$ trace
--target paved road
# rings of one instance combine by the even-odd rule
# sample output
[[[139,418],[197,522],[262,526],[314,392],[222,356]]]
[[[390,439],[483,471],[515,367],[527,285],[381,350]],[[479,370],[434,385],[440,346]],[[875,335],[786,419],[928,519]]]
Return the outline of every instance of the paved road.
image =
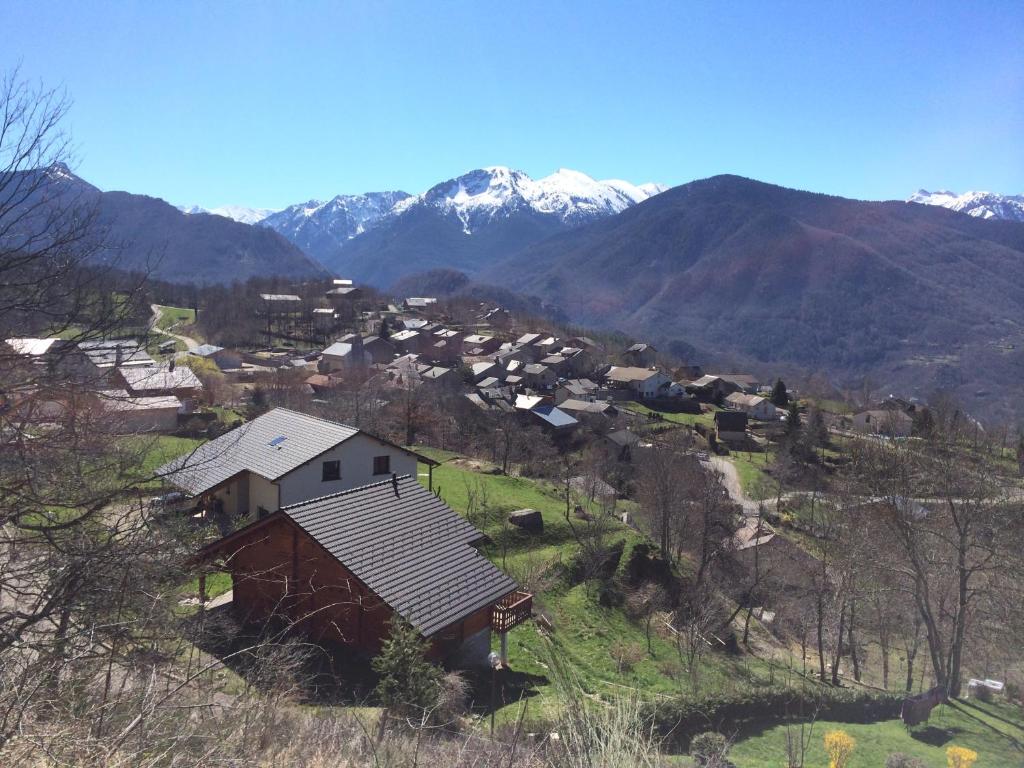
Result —
[[[153,315],[150,321],[150,328],[159,330],[158,332],[184,343],[188,351],[192,352],[200,346],[200,342],[193,338],[175,333],[170,330],[157,329],[157,325],[163,313],[162,308],[158,305],[152,303],[151,308]]]

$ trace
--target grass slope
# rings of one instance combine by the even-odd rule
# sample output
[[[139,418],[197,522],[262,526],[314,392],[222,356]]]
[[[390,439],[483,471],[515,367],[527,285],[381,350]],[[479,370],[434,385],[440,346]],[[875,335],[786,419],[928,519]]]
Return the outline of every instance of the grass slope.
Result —
[[[552,578],[542,582],[535,596],[535,612],[543,612],[553,623],[550,651],[534,623],[522,624],[509,634],[510,664],[521,683],[512,691],[506,691],[505,706],[497,712],[500,719],[515,718],[519,695],[530,701],[530,719],[553,715],[558,705],[547,660],[551,651],[567,662],[588,694],[601,697],[632,692],[649,700],[661,696],[692,695],[691,683],[674,644],[662,626],[653,630],[649,654],[644,626],[629,619],[623,609],[600,606],[597,585],[579,584],[571,587],[562,579]],[[565,503],[552,485],[538,481],[473,471],[448,453],[417,448],[421,452],[445,463],[433,470],[434,487],[445,501],[490,536],[492,543],[482,548],[485,555],[521,582],[532,573],[560,564],[569,564],[579,548],[565,513]],[[732,693],[770,684],[772,676],[767,662],[751,657],[735,659],[708,652],[700,668],[699,695],[715,692]],[[505,523],[508,510],[534,508],[544,515],[544,534],[533,537]],[[628,560],[632,547],[646,538],[630,527],[614,522],[608,541],[625,540],[620,570]],[[486,492],[490,514],[466,515],[473,492]],[[636,658],[633,664],[622,666],[616,658],[627,648]],[[426,467],[420,466],[420,480],[426,485]],[[586,525],[573,518],[574,526]]]
[[[946,765],[945,750],[951,745],[965,746],[980,754],[974,768],[1001,768],[1024,765],[1024,723],[1019,709],[1008,704],[985,703],[972,700],[954,702],[935,711],[928,725],[917,728],[910,734],[900,721],[894,720],[870,724],[855,724],[825,721],[815,722],[805,766],[823,766],[829,764],[823,748],[823,736],[828,730],[841,729],[856,739],[857,744],[848,768],[880,768],[890,753],[901,752],[922,759],[931,768],[941,768]],[[738,768],[755,768],[786,765],[786,726],[776,726],[756,735],[739,741],[730,752],[730,758]]]

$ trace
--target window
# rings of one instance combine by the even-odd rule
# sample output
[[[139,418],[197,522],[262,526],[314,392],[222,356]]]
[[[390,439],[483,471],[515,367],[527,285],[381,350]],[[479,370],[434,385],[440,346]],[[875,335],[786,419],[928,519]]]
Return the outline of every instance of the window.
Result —
[[[324,482],[340,480],[340,460],[334,460],[332,461],[325,461],[322,465],[322,481]]]
[[[373,474],[375,475],[390,474],[390,456],[385,455],[383,456],[376,456],[373,460]]]

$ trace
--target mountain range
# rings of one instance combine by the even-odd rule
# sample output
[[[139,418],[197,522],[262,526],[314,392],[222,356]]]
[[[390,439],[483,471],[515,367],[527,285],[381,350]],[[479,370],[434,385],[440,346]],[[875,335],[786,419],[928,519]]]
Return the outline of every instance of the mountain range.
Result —
[[[566,321],[617,330],[704,361],[723,357],[760,371],[819,371],[834,382],[858,387],[865,381],[905,394],[926,396],[938,388],[954,392],[974,413],[1024,415],[1024,406],[1013,399],[1024,369],[1024,224],[1013,220],[1013,207],[974,195],[980,206],[956,206],[950,193],[918,193],[911,202],[867,202],[789,189],[735,176],[718,176],[671,188],[594,179],[565,169],[538,180],[502,166],[470,171],[413,196],[399,191],[345,196],[299,204],[267,215],[254,227],[208,213],[185,214],[159,199],[119,192],[101,192],[62,168],[53,183],[98,201],[101,217],[117,240],[128,243],[121,266],[139,267],[158,254],[156,276],[179,282],[222,282],[257,275],[313,277],[329,272],[383,288],[397,285],[408,291],[429,271],[437,285],[488,285],[494,296],[523,296],[534,306],[556,307]]]
[[[207,210],[193,206],[180,209],[187,213],[212,213],[273,229],[329,268],[353,278],[386,286],[409,274],[433,268],[456,268],[473,271],[488,264],[494,254],[511,252],[553,234],[619,212],[667,188],[653,183],[638,185],[619,180],[598,181],[581,172],[562,169],[536,181],[523,172],[500,166],[478,169],[440,183],[416,197],[401,191],[371,192],[359,195],[339,195],[328,201],[312,200],[277,211],[230,206]]]
[[[909,202],[940,206],[976,217],[987,219],[1003,219],[1024,222],[1024,195],[1003,195],[982,191],[972,191],[961,195],[947,191],[929,192],[922,188],[908,198]]]
[[[146,272],[155,278],[176,282],[215,283],[261,276],[284,275],[300,277],[326,276],[325,269],[286,239],[269,229],[250,226],[219,215],[187,215],[161,199],[118,191],[104,192],[75,175],[62,163],[21,173],[46,175],[40,184],[29,183],[24,187],[36,189],[35,197],[23,201],[23,205],[41,212],[56,207],[81,215],[94,216],[105,245],[93,255],[96,260],[115,265],[122,270]]]
[[[517,290],[563,307],[574,322],[617,329],[656,344],[694,346],[710,358],[721,353],[767,371],[791,364],[851,385],[866,378],[906,394],[926,396],[938,388],[955,392],[975,413],[1024,412],[1013,400],[1024,368],[1024,224],[968,216],[936,206],[860,201],[789,189],[734,176],[719,176],[670,189],[617,215],[547,239],[493,263],[475,279],[508,286],[512,274]]]

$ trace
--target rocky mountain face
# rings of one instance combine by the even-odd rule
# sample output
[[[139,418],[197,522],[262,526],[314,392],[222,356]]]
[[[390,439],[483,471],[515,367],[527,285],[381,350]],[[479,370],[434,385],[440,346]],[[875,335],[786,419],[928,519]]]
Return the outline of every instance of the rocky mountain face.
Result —
[[[322,263],[334,263],[338,261],[342,250],[348,242],[372,228],[398,204],[411,196],[401,191],[384,192],[372,192],[360,195],[339,195],[327,201],[312,200],[274,212],[262,219],[260,224],[281,234],[308,254]]]
[[[939,206],[980,218],[987,219],[1002,219],[1020,222],[1024,222],[1024,195],[1003,195],[982,191],[974,191],[959,195],[953,192],[945,191],[930,192],[921,189],[908,198],[907,202]]]

